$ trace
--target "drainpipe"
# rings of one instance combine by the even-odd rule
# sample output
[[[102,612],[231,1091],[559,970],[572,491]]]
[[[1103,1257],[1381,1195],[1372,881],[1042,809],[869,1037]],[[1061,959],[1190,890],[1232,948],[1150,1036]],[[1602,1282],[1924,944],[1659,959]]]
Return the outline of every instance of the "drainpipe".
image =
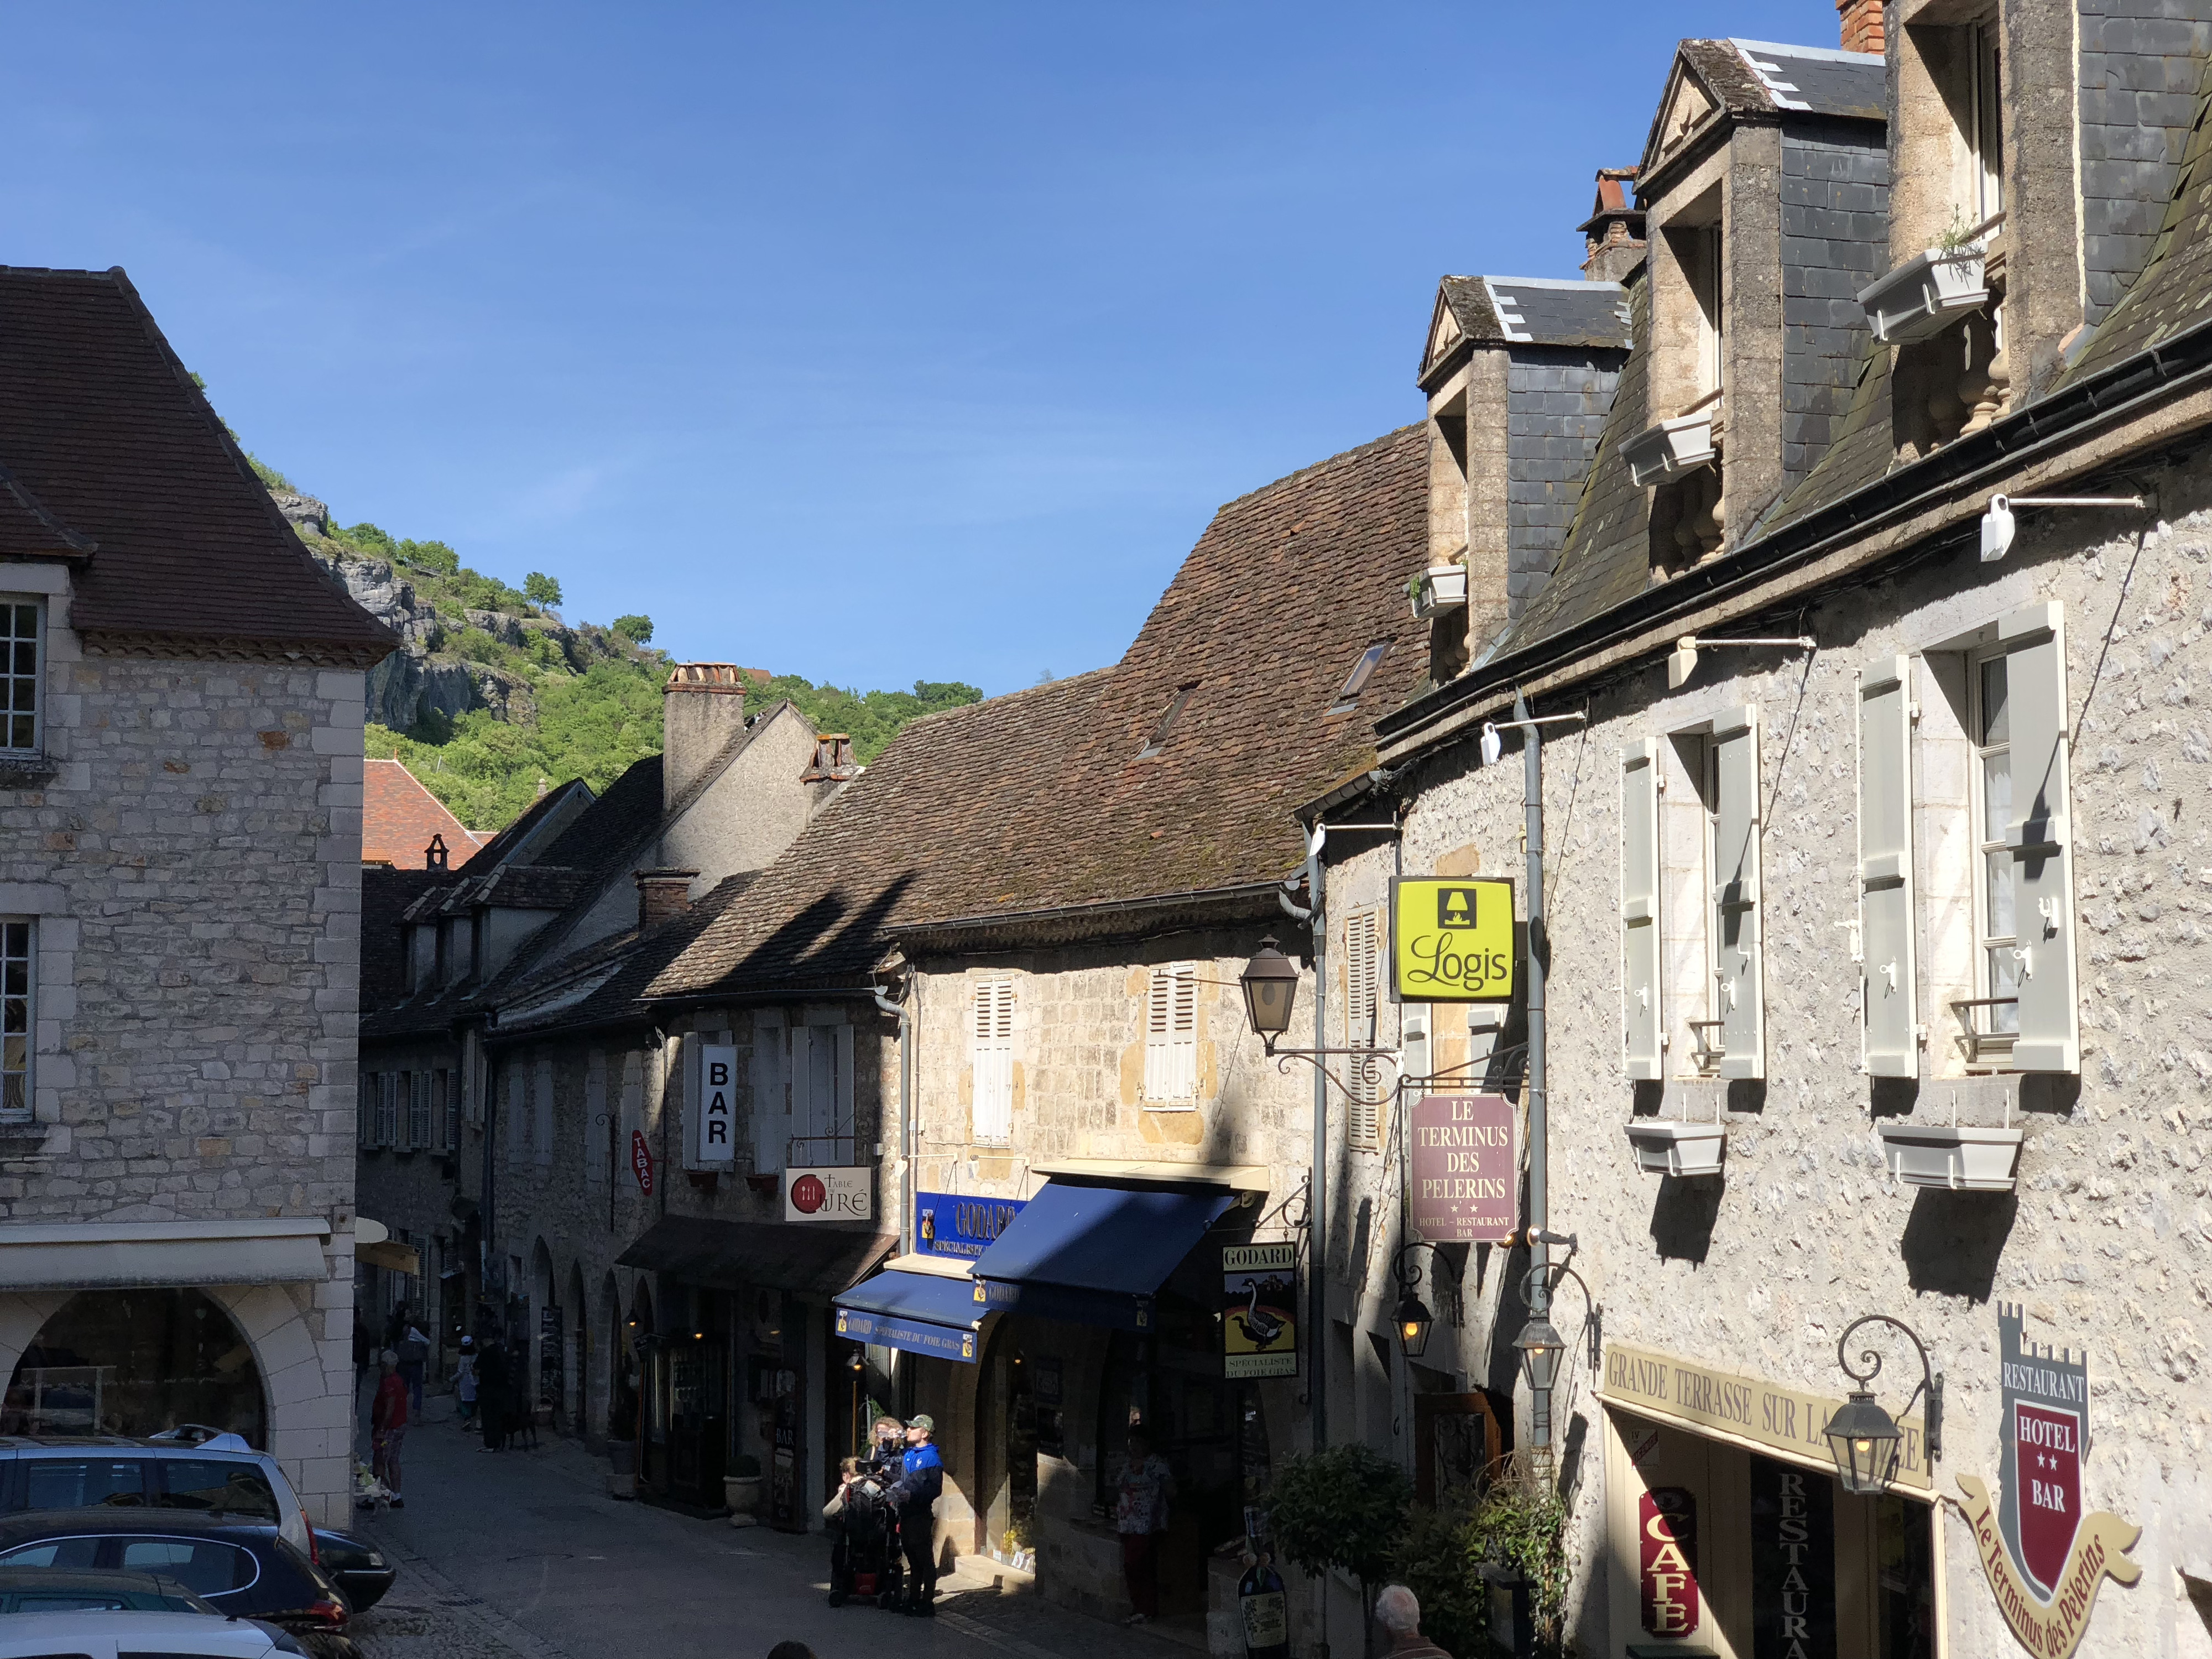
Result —
[[[872,994],[880,1011],[895,1018],[898,1023],[900,1142],[902,1150],[901,1255],[913,1254],[915,1249],[915,1173],[914,1164],[915,1136],[912,1108],[912,1048],[910,1017],[908,1001],[894,1001],[878,988]],[[909,1000],[918,994],[918,978],[909,977],[907,994]]]
[[[1548,1267],[1549,1245],[1542,1241],[1548,1226],[1547,1118],[1548,1113],[1546,1033],[1546,966],[1549,949],[1545,916],[1543,799],[1540,727],[1532,722],[1525,697],[1516,694],[1513,715],[1523,735],[1527,902],[1527,995],[1528,1180],[1528,1236],[1531,1241],[1531,1319],[1547,1318],[1549,1301]],[[1544,1389],[1532,1392],[1532,1441],[1538,1449],[1548,1449],[1551,1441],[1551,1390]]]
[[[1310,1246],[1310,1326],[1311,1332],[1310,1429],[1311,1449],[1317,1452],[1327,1447],[1327,1301],[1325,1276],[1327,1238],[1327,1073],[1317,1064],[1313,1068],[1312,1152],[1309,1224]],[[1312,959],[1316,985],[1314,1001],[1314,1048],[1326,1047],[1325,1020],[1327,976],[1324,969],[1327,918],[1324,899],[1324,868],[1321,854],[1326,841],[1326,827],[1316,819],[1310,830],[1307,874]],[[1328,1630],[1324,1620],[1322,1645],[1326,1649]]]

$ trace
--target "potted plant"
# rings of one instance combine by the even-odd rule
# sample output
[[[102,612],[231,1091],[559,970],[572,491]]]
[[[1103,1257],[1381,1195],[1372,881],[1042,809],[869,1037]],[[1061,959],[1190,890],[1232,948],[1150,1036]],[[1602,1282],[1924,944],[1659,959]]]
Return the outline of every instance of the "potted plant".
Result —
[[[1426,621],[1443,612],[1465,607],[1468,597],[1468,571],[1463,562],[1431,566],[1416,574],[1409,581],[1408,592],[1414,620]]]
[[[1391,1570],[1394,1547],[1412,1506],[1412,1486],[1400,1464],[1364,1445],[1354,1443],[1289,1458],[1276,1472],[1268,1496],[1269,1530],[1280,1556],[1315,1576],[1335,1568],[1358,1580],[1365,1627],[1371,1648],[1373,1595]]]
[[[1984,307],[1990,297],[1986,282],[1986,249],[1978,238],[1991,226],[1966,227],[1962,212],[1954,211],[1952,224],[1934,246],[1924,250],[1856,294],[1877,339],[1887,344],[1902,344],[1932,338],[1962,316]]]
[[[2017,1159],[2023,1136],[2021,1128],[1926,1124],[1906,1119],[1886,1121],[1877,1126],[1891,1177],[1907,1186],[1957,1191],[2010,1192],[2015,1188]]]
[[[763,1498],[764,1482],[759,1461],[749,1453],[734,1455],[723,1480],[726,1503],[732,1511],[731,1519],[732,1526],[754,1525]]]
[[[1621,453],[1630,470],[1632,484],[1638,488],[1670,482],[1712,464],[1717,453],[1714,442],[1714,425],[1721,395],[1716,391],[1680,416],[1658,423],[1622,444]]]

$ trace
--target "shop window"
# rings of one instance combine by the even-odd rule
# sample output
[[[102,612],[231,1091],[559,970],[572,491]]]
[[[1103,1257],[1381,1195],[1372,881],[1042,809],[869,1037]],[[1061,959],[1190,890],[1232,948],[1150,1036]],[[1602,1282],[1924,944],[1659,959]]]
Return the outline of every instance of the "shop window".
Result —
[[[251,1348],[222,1308],[197,1289],[79,1291],[48,1320],[18,1362],[0,1411],[0,1433],[47,1436],[98,1434],[144,1437],[190,1422],[238,1433],[254,1447],[266,1446],[266,1413],[261,1377]]]
[[[1376,1040],[1382,927],[1381,911],[1371,908],[1355,911],[1347,917],[1344,933],[1345,1047],[1372,1047]],[[1348,1145],[1370,1150],[1380,1145],[1382,1131],[1382,1073],[1378,1062],[1364,1062],[1356,1057],[1346,1060],[1345,1073],[1347,1100],[1346,1131]]]
[[[1007,1145],[1011,1138],[1013,1105],[1015,982],[1012,978],[990,978],[975,981],[971,1042],[973,1139],[981,1145]]]
[[[750,1067],[753,1170],[761,1173],[779,1171],[786,1168],[791,1128],[790,1109],[787,1083],[787,1034],[781,1010],[763,1010],[755,1012]]]
[[[853,1160],[854,1119],[853,1097],[854,1031],[849,1024],[805,1024],[791,1030],[789,1164],[793,1167],[849,1165]]]
[[[1143,1099],[1147,1107],[1155,1110],[1194,1109],[1197,1088],[1196,1020],[1197,992],[1195,963],[1184,961],[1154,969],[1149,984],[1145,1018]]]
[[[0,736],[0,749],[16,754],[38,752],[41,746],[41,646],[43,603],[29,598],[0,602],[0,702],[4,702],[5,731]]]

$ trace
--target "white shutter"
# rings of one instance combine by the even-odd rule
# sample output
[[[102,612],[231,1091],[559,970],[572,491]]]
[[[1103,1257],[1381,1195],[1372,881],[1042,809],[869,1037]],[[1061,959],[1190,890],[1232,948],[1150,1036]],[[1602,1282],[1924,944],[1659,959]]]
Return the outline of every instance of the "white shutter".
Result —
[[[2013,807],[2017,815],[2006,831],[2014,860],[2014,889],[2020,957],[2019,1029],[2010,1062],[2016,1071],[2075,1073],[2079,1069],[2078,1004],[2075,988],[2075,917],[2071,878],[2069,738],[2062,605],[2047,602],[2003,617],[1997,631],[2005,649]]]
[[[1622,750],[1620,914],[1626,1073],[1631,1079],[1656,1080],[1663,1077],[1663,1031],[1660,933],[1659,738],[1642,738],[1628,744]]]
[[[849,1159],[852,1034],[850,1026],[809,1026],[793,1028],[792,1034],[792,1163],[793,1166],[830,1166]]]
[[[1347,918],[1345,939],[1346,1017],[1346,1047],[1371,1047],[1374,1042],[1377,1004],[1379,914],[1372,909],[1354,912]],[[1370,1149],[1380,1144],[1380,1066],[1371,1068],[1355,1056],[1346,1056],[1347,1144]]]
[[[854,1161],[854,1031],[850,1024],[841,1024],[833,1030],[836,1067],[835,1122],[832,1133],[838,1138],[831,1156],[823,1161],[849,1167]]]
[[[1711,915],[1717,988],[1716,1017],[1723,1021],[1722,1078],[1755,1079],[1764,1077],[1763,988],[1760,896],[1760,775],[1756,706],[1745,706],[1717,718],[1713,735],[1717,753],[1714,891]]]
[[[1859,908],[1863,1001],[1862,1060],[1870,1075],[1909,1078],[1918,1075],[1915,888],[1911,854],[1911,662],[1906,656],[1881,656],[1860,672],[1858,687],[1858,794]]]
[[[780,1011],[763,1011],[755,1014],[751,1062],[751,1120],[754,1172],[762,1173],[781,1171],[786,1166],[792,1129],[790,1097],[787,1085],[786,1046],[787,1034]]]
[[[972,1132],[976,1142],[1004,1146],[1012,1137],[1014,984],[1012,979],[986,979],[976,981],[972,1037],[973,1088]]]
[[[1144,1097],[1154,1107],[1187,1106],[1194,1103],[1196,1081],[1196,989],[1194,963],[1178,962],[1154,970],[1150,985],[1146,1013]]]

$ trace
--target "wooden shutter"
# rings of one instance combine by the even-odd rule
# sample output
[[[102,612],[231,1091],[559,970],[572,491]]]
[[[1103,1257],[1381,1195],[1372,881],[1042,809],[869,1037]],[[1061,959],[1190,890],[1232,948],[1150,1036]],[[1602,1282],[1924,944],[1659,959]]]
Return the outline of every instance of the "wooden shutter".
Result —
[[[2013,1070],[2072,1073],[2079,1070],[2078,1008],[2071,860],[2069,733],[2062,605],[2051,603],[2035,605],[2001,619],[1998,633],[2005,649],[2014,820],[2006,830],[2014,863],[2014,899],[2020,955],[2019,1033],[2012,1054]]]
[[[1196,989],[1194,964],[1182,962],[1155,969],[1150,983],[1146,1015],[1144,1096],[1153,1105],[1188,1105],[1194,1101],[1196,1073]]]
[[[1763,1078],[1763,963],[1759,882],[1760,776],[1756,707],[1729,710],[1715,721],[1717,799],[1714,836],[1713,960],[1717,980],[1715,1017],[1723,1021],[1720,1076],[1729,1079]]]
[[[755,1014],[750,1067],[753,1170],[759,1173],[781,1171],[787,1165],[791,1133],[791,1106],[787,1081],[786,1049],[787,1034],[781,1011],[763,1011]],[[618,1150],[618,1160],[629,1156],[626,1141]]]
[[[1379,970],[1379,913],[1370,909],[1354,912],[1347,917],[1344,947],[1346,996],[1345,1047],[1372,1047],[1375,1040]],[[1347,1097],[1347,1141],[1352,1146],[1371,1148],[1379,1145],[1381,1130],[1381,1070],[1348,1055],[1344,1061]]]
[[[380,1146],[395,1147],[398,1141],[398,1088],[400,1074],[393,1073],[380,1073],[377,1111],[377,1141]]]
[[[1862,1054],[1863,1068],[1871,1075],[1910,1078],[1919,1073],[1916,939],[1917,900],[1912,864],[1911,759],[1912,672],[1909,657],[1884,655],[1861,670],[1858,684],[1858,814],[1859,908],[1863,1002]]]
[[[1012,1108],[1014,981],[1011,979],[986,979],[976,981],[972,1034],[973,1093],[972,1128],[975,1141],[1001,1146],[1010,1139]]]
[[[425,1071],[410,1073],[408,1105],[408,1139],[411,1149],[428,1149],[432,1145],[432,1129],[430,1074]]]
[[[1659,795],[1661,738],[1643,738],[1628,744],[1622,750],[1620,915],[1626,1074],[1632,1080],[1656,1080],[1663,1076],[1665,1026],[1661,975]]]

